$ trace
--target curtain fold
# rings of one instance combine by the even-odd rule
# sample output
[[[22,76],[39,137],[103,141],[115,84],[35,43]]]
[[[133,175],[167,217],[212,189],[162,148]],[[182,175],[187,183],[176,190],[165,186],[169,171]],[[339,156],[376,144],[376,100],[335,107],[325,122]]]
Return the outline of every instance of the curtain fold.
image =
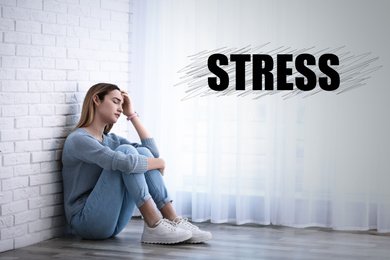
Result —
[[[270,42],[267,52],[282,46],[292,46],[292,50],[307,48],[318,45],[317,51],[327,47],[339,47],[322,38],[324,33],[335,34],[335,24],[310,20],[311,25],[303,18],[318,7],[307,5],[303,9],[286,1],[270,1],[134,0],[133,6],[132,51],[132,82],[130,93],[139,113],[156,140],[167,166],[165,180],[178,214],[196,221],[270,224],[298,227],[318,226],[347,230],[359,230],[376,229],[381,232],[390,232],[390,202],[388,149],[390,141],[387,133],[390,129],[385,110],[390,109],[385,97],[390,91],[380,85],[385,74],[378,72],[369,84],[377,87],[374,95],[368,87],[360,88],[349,93],[337,95],[323,92],[304,98],[300,95],[286,100],[282,92],[255,99],[256,95],[197,96],[183,100],[189,93],[185,85],[177,85],[186,75],[179,71],[190,64],[192,55],[225,47],[239,49],[249,45],[258,46]],[[332,5],[323,4],[322,9],[332,11]],[[344,18],[335,14],[334,20],[336,24]],[[288,17],[292,12],[298,18],[293,21]],[[315,30],[320,27],[324,30],[316,34]],[[346,4],[338,8],[350,8]],[[306,32],[314,32],[311,37]]]

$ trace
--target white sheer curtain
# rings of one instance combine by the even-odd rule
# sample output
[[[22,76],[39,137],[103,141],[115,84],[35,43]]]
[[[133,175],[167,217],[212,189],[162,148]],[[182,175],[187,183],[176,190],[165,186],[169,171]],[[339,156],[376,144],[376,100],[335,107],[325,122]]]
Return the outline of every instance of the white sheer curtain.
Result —
[[[367,39],[358,41],[361,34],[356,31],[355,26],[365,29],[365,25],[357,17],[373,6],[361,2],[353,6],[337,2],[339,12],[334,11],[335,2],[319,3],[304,1],[275,1],[135,0],[133,4],[132,53],[132,84],[129,90],[138,112],[157,142],[167,166],[165,180],[178,213],[195,221],[272,224],[277,224],[297,227],[318,226],[356,230],[377,229],[381,232],[390,232],[389,148],[390,144],[388,112],[389,106],[386,98],[390,93],[384,85],[385,69],[379,70],[369,81],[367,85],[344,94],[320,93],[307,98],[300,96],[284,100],[281,93],[257,99],[250,95],[245,97],[213,95],[182,100],[187,95],[185,85],[175,86],[183,75],[179,71],[191,62],[188,56],[207,50],[211,51],[223,47],[238,48],[250,45],[256,47],[269,41],[273,47],[290,46],[300,49],[315,46],[319,49],[347,45],[349,51],[363,52],[376,51],[378,55],[390,45],[385,36],[371,35],[372,31],[365,31],[366,35],[377,39],[374,44]],[[385,19],[388,8],[381,6],[368,20],[376,26],[384,26],[380,19]],[[343,24],[347,11],[357,14],[349,26]],[[332,22],[323,13],[333,13]],[[345,37],[345,30],[349,30],[349,35]],[[134,131],[129,137],[134,139]]]

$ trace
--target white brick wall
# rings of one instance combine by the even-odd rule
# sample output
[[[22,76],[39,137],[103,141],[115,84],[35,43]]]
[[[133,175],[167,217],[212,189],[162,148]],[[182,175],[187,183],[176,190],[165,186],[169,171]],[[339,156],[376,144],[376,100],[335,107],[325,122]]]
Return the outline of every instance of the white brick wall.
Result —
[[[83,99],[88,88],[97,82],[109,82],[117,84],[122,88],[128,89],[129,81],[129,44],[131,0],[0,0],[0,184],[0,252],[32,244],[64,234],[65,230],[61,174],[60,151],[66,137],[79,119]],[[124,134],[128,125],[123,121],[113,127],[117,133]]]

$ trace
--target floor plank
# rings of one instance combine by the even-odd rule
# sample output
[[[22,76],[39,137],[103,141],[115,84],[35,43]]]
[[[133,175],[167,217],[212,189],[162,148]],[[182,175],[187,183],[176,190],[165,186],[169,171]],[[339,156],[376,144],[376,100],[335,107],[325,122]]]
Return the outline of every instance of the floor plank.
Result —
[[[323,228],[309,228],[299,229],[277,226],[240,225],[201,223],[198,226],[213,233],[213,239],[205,243],[199,244],[153,245],[140,243],[143,226],[143,220],[139,218],[133,218],[124,230],[117,237],[100,241],[85,240],[75,235],[58,238],[43,242],[30,246],[6,252],[0,253],[0,260],[12,260],[27,259],[31,260],[62,259],[183,259],[221,259],[225,260],[236,259],[253,259],[286,260],[297,259],[301,260],[342,259],[360,260],[377,259],[390,259],[390,234],[379,234],[373,231],[363,232],[349,232],[335,231]]]

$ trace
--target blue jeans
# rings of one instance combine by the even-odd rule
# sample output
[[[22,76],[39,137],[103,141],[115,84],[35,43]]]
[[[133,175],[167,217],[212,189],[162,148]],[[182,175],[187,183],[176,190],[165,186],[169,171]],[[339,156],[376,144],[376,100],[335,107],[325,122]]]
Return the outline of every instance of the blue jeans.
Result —
[[[103,170],[93,190],[90,194],[83,209],[74,215],[70,221],[70,225],[80,237],[87,239],[105,239],[116,235],[121,232],[128,223],[131,218],[136,207],[141,207],[148,199],[153,198],[159,210],[167,203],[172,201],[169,197],[160,171],[156,170],[151,170],[144,173],[133,173],[129,174],[119,171]],[[146,147],[140,147],[136,148],[130,145],[121,145],[115,151],[121,151],[126,154],[140,154],[149,157],[154,157]]]

